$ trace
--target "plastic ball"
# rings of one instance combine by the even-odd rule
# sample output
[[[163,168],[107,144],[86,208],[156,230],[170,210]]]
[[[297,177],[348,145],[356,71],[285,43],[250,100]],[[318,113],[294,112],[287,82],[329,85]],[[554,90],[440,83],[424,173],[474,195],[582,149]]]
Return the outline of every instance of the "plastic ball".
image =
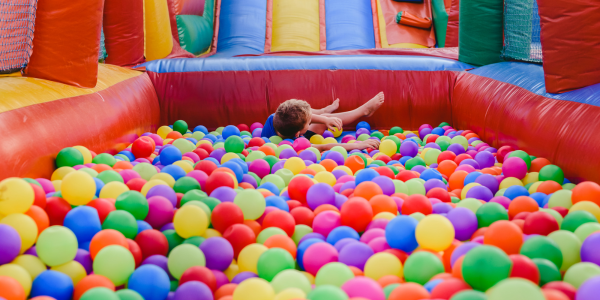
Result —
[[[263,195],[259,192],[255,190],[245,190],[238,193],[233,202],[242,210],[245,220],[255,220],[259,218],[264,212],[266,207],[266,203]]]
[[[233,248],[229,242],[225,239],[221,237],[212,237],[205,240],[200,246],[200,248],[203,252],[206,258],[206,266],[211,269],[223,271],[227,269],[233,260],[234,254]]]
[[[35,242],[38,236],[38,232],[36,223],[32,218],[25,214],[12,214],[5,217],[0,220],[0,224],[4,224],[9,226],[16,230],[19,235],[21,243],[20,244],[20,249],[19,253],[23,253],[32,246]]]
[[[333,262],[325,265],[319,269],[315,278],[315,282],[316,286],[327,285],[332,285],[337,287],[341,287],[344,283],[351,279],[355,277],[351,270],[345,264],[337,262]]]
[[[196,206],[192,205],[186,205],[177,210],[174,216],[173,221],[174,226],[176,231],[178,235],[184,238],[188,238],[194,236],[201,236],[205,232],[208,227],[209,223],[209,219],[205,212],[200,208]]]
[[[111,245],[103,248],[98,253],[94,259],[93,268],[95,274],[104,276],[111,280],[116,286],[122,285],[126,282],[135,269],[135,262],[132,254],[128,249],[117,245]]]
[[[408,216],[399,216],[389,221],[385,229],[385,234],[386,240],[390,247],[401,250],[405,252],[411,252],[418,247],[418,242],[417,242],[415,234],[418,221]]]
[[[2,236],[2,239],[0,239],[0,265],[6,264],[12,261],[20,254],[21,246],[21,238],[16,230],[10,226],[5,224],[0,224],[0,236]]]
[[[404,276],[407,282],[415,282],[423,285],[429,281],[434,275],[444,272],[444,268],[443,264],[439,258],[434,254],[430,252],[424,251],[420,251],[414,253],[408,257],[404,264]]]
[[[201,282],[205,284],[212,292],[216,291],[217,287],[217,281],[215,276],[213,272],[209,269],[205,267],[201,266],[192,266],[185,271],[180,278],[179,283],[181,285],[185,284],[186,282],[195,281]]]
[[[502,281],[495,286],[488,294],[488,300],[515,299],[521,299],[542,300],[546,300],[546,298],[541,291],[535,284],[530,281],[519,278],[510,278]]]
[[[523,242],[523,235],[522,231],[519,226],[514,223],[509,221],[502,220],[491,224],[489,228],[485,231],[484,238],[484,244],[491,245],[495,246],[499,248],[509,255],[519,253],[519,251]]]
[[[129,212],[121,210],[116,210],[109,213],[102,225],[102,229],[113,229],[118,231],[122,233],[126,237],[130,239],[134,239],[138,232],[138,226],[136,221],[134,217]]]
[[[345,226],[349,226],[358,232],[364,231],[373,218],[373,212],[369,202],[364,199],[357,197],[350,199],[343,204],[340,212],[341,216],[341,224]]]
[[[264,279],[270,281],[280,272],[284,270],[293,269],[295,264],[292,256],[288,252],[283,249],[279,248],[271,248],[262,253],[259,258],[257,262],[257,270],[259,277]]]
[[[371,278],[359,276],[352,279],[346,282],[341,288],[349,297],[356,298],[362,297],[367,299],[378,300],[385,300],[385,295],[383,291],[377,282]]]
[[[484,245],[483,246],[475,247],[466,254],[462,263],[462,274],[464,281],[477,290],[485,291],[500,281],[509,277],[512,265],[512,261],[510,259],[503,251],[496,247]]]
[[[52,270],[48,270],[43,272],[36,277],[33,282],[30,297],[43,296],[49,296],[57,300],[70,300],[73,292],[74,286],[72,280],[66,275],[62,273]]]
[[[306,271],[315,276],[320,268],[328,263],[337,261],[339,255],[336,249],[332,245],[325,243],[316,243],[309,246],[306,250],[302,258],[304,267]]]
[[[74,259],[76,255],[78,246],[77,239],[74,233],[66,227],[58,226],[51,226],[42,232],[39,236],[37,241],[36,248],[39,258],[47,265],[52,267],[66,263]]]
[[[428,215],[416,227],[415,235],[418,243],[424,249],[428,249],[436,251],[441,251],[447,249],[451,244],[455,237],[455,230],[452,223],[445,217],[438,215]]]
[[[259,278],[251,278],[244,281],[238,285],[233,294],[232,300],[272,300],[275,296],[275,292],[273,288],[266,280]]]
[[[202,251],[197,247],[193,245],[187,244],[183,244],[174,248],[170,253],[168,257],[168,268],[171,275],[177,279],[180,279],[183,273],[189,268],[193,266],[206,266],[206,260],[204,255]]]
[[[76,171],[68,174],[63,178],[61,186],[61,192],[64,199],[72,205],[84,205],[91,201],[95,195],[96,191],[96,184],[93,178],[88,174],[84,172],[80,171]]]

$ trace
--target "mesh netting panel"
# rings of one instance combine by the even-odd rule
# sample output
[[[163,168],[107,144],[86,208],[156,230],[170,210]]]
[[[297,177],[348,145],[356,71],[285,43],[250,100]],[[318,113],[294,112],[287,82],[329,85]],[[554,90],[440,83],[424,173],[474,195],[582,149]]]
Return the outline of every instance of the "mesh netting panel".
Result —
[[[99,52],[99,61],[103,61],[102,62],[106,59],[107,55],[106,49],[105,46],[105,37],[103,29],[102,28],[101,34]]]
[[[32,51],[32,43],[34,31],[35,16],[37,0],[0,0],[0,74],[16,72],[20,70],[27,65]]]
[[[504,39],[503,58],[509,60],[515,60],[542,63],[542,52],[540,40],[540,20],[538,12],[537,0],[505,0],[504,23]]]

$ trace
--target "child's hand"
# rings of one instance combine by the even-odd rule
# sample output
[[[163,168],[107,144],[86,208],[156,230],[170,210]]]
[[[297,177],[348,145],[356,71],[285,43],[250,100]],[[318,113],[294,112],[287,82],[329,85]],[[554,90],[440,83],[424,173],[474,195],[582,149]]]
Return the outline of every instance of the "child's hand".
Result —
[[[325,124],[330,130],[334,131],[338,130],[342,130],[343,126],[343,123],[341,119],[334,117],[328,117]]]
[[[367,140],[360,142],[353,143],[356,144],[358,150],[362,150],[368,148],[378,149],[379,145],[380,145],[380,141],[376,139],[367,139]]]

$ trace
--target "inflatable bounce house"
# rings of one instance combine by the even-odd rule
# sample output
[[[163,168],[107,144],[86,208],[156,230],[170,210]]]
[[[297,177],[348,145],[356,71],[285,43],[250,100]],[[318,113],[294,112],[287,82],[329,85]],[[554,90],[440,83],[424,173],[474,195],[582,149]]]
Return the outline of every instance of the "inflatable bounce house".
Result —
[[[600,1],[589,0],[1,0],[0,11],[0,299],[75,300],[291,300],[406,300],[429,299],[476,300],[600,300],[600,147],[600,53]]]

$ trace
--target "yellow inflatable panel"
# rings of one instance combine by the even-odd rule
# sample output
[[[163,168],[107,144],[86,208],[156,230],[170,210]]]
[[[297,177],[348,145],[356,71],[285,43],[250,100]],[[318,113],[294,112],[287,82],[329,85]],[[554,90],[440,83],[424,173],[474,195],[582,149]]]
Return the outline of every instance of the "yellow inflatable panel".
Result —
[[[320,30],[319,7],[319,0],[273,0],[272,33],[272,42],[271,51],[320,51]]]
[[[144,74],[141,72],[132,70],[113,65],[99,64],[98,82],[95,88],[88,89],[80,88],[56,82],[40,79],[24,77],[4,77],[0,78],[0,113],[36,104],[48,102],[60,99],[73,97],[95,93],[123,81]]]
[[[155,60],[164,58],[172,52],[173,46],[173,39],[172,35],[168,9],[167,0],[144,0],[144,17],[145,51],[145,56],[147,61]]]
[[[408,43],[399,43],[390,45],[388,42],[387,37],[386,25],[380,1],[378,0],[376,1],[377,9],[377,14],[379,26],[379,31],[381,43],[382,48],[429,48],[420,44]]]

